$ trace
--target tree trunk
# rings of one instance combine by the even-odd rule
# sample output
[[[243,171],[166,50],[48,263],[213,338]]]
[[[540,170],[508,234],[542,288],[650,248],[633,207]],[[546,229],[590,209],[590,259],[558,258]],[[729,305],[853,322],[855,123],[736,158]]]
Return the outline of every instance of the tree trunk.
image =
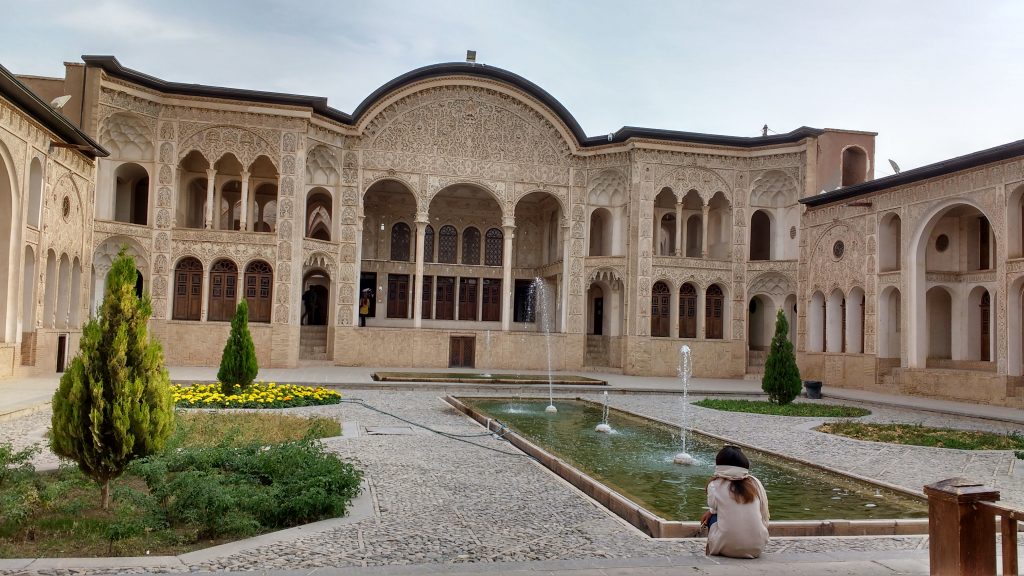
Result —
[[[108,511],[109,505],[110,481],[109,479],[104,482],[101,489],[102,499],[102,509]]]

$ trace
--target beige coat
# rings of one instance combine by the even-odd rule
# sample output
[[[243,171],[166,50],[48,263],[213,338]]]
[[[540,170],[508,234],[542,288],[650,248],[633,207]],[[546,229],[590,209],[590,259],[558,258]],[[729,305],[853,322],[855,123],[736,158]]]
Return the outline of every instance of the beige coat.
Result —
[[[744,504],[734,499],[729,490],[729,480],[717,477],[711,480],[707,487],[707,501],[711,512],[717,514],[717,521],[710,527],[706,552],[710,555],[719,555],[740,558],[756,558],[760,556],[768,541],[768,527],[769,515],[766,494],[762,485],[755,477],[749,476],[756,486],[756,496],[751,502]]]

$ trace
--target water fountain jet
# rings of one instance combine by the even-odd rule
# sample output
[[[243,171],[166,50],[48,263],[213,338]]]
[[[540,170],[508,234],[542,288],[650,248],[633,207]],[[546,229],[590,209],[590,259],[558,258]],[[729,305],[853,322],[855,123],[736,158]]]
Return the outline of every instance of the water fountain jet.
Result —
[[[603,400],[604,402],[602,423],[598,424],[595,428],[596,432],[607,433],[611,433],[612,429],[608,423],[608,392],[604,390],[603,395]]]
[[[547,356],[547,368],[549,388],[549,405],[545,408],[545,412],[551,414],[557,413],[557,409],[553,403],[553,385],[550,335],[552,320],[550,309],[550,304],[545,283],[542,278],[536,276],[531,286],[533,298],[532,299],[538,313],[536,320],[540,323],[544,330]]]
[[[682,451],[674,456],[673,463],[681,465],[692,465],[696,462],[695,458],[687,452],[687,447],[686,436],[687,432],[686,425],[686,415],[688,403],[688,389],[689,379],[692,373],[691,351],[688,345],[683,345],[679,352],[680,356],[679,360],[678,373],[683,385],[682,412],[682,420],[680,428],[680,435]]]

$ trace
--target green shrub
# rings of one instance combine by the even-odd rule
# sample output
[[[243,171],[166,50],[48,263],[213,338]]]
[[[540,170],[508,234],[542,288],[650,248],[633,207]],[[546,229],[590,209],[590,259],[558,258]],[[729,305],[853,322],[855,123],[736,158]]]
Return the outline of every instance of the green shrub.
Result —
[[[35,510],[40,501],[39,489],[34,481],[35,471],[30,459],[39,451],[37,445],[20,450],[14,450],[11,444],[0,444],[0,535],[8,535],[18,532]]]
[[[223,394],[227,396],[248,390],[251,386],[258,372],[258,365],[253,341],[248,326],[248,312],[247,301],[243,299],[237,305],[235,314],[231,322],[231,330],[224,348],[221,362],[217,377],[221,385]]]
[[[789,328],[784,312],[780,309],[777,314],[776,328],[771,344],[771,348],[765,363],[762,388],[768,395],[769,401],[781,405],[790,404],[800,392],[802,386],[798,367],[796,363],[793,346],[788,337]]]
[[[148,294],[141,300],[134,294],[137,273],[134,261],[122,249],[109,272],[100,317],[91,319],[83,329],[80,348],[53,397],[51,448],[58,455],[75,461],[83,472],[102,487],[102,508],[109,507],[110,481],[121,474],[131,460],[161,451],[173,428],[173,404],[169,379],[160,345],[147,337],[147,323],[151,313],[151,304]]]
[[[212,447],[188,448],[140,460],[133,465],[132,471],[145,480],[155,500],[161,504],[170,525],[191,527],[200,537],[243,536],[345,514],[352,499],[359,493],[362,474],[352,465],[325,451],[321,443],[311,439],[265,447],[254,444],[241,447],[231,447],[225,444]]]

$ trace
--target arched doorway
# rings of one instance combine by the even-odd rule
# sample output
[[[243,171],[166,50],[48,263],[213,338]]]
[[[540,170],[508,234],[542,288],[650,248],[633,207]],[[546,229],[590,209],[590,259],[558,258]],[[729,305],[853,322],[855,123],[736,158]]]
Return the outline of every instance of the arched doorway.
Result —
[[[302,310],[300,318],[300,349],[299,358],[305,360],[327,360],[329,356],[329,325],[332,317],[331,284],[331,278],[328,272],[321,268],[307,268],[303,274],[301,302]]]
[[[770,218],[766,212],[762,210],[756,210],[751,217],[749,256],[749,260],[754,261],[770,260],[773,240],[772,233],[772,227]]]
[[[770,348],[775,326],[775,305],[769,296],[761,295],[756,295],[748,301],[747,333],[747,373],[754,373],[763,372],[765,361]]]
[[[826,330],[825,321],[825,317],[826,305],[824,296],[821,291],[815,291],[812,295],[807,310],[806,316],[807,330],[806,334],[807,342],[807,350],[810,352],[821,352],[825,351],[825,334]]]
[[[511,264],[515,271],[514,284],[512,294],[512,309],[517,327],[524,330],[545,330],[545,321],[549,330],[559,332],[563,330],[562,313],[564,309],[564,287],[559,281],[559,273],[565,270],[564,256],[568,230],[562,228],[564,213],[560,199],[547,192],[537,191],[525,195],[517,201],[513,210],[515,229],[513,237],[513,252]],[[531,306],[534,282],[539,276],[542,280],[544,289],[541,294],[537,294],[537,301]],[[560,262],[561,266],[550,266]]]
[[[843,291],[837,288],[831,292],[826,303],[825,316],[825,348],[827,352],[841,353],[846,351],[846,299]]]
[[[21,210],[16,210],[17,204],[15,193],[16,187],[12,177],[13,171],[8,162],[8,156],[4,147],[0,144],[0,341],[8,342],[13,341],[14,324],[11,320],[16,317],[16,300],[12,298],[10,271],[18,269],[11,260],[12,252],[12,243],[18,235],[14,234],[16,225],[15,214],[19,214]]]
[[[927,359],[952,359],[952,300],[950,292],[942,287],[933,287],[926,292],[926,331],[928,338]]]
[[[705,296],[705,339],[725,339],[725,327],[728,321],[728,312],[724,292],[719,285],[713,284],[706,289]]]
[[[890,286],[883,290],[880,299],[877,317],[878,344],[878,357],[883,358],[901,358],[901,316],[900,312],[901,304],[901,296],[898,288]]]
[[[666,283],[659,281],[654,284],[652,288],[651,305],[651,320],[650,332],[652,337],[668,337],[670,334],[670,317],[671,295],[670,289]]]
[[[679,338],[697,338],[697,316],[698,296],[697,291],[694,285],[690,283],[684,283],[681,287],[679,293]]]
[[[908,287],[908,312],[907,365],[912,368],[922,368],[931,365],[945,368],[974,369],[970,364],[961,364],[965,360],[981,360],[980,341],[976,338],[972,343],[968,325],[973,314],[980,324],[980,293],[969,283],[972,272],[993,269],[997,256],[997,247],[988,216],[967,199],[937,203],[921,220],[908,245],[906,274]],[[990,285],[985,287],[989,292],[990,301],[995,302],[998,297]],[[995,335],[990,330],[989,350]],[[934,329],[935,324],[941,326],[941,330]],[[970,351],[977,348],[977,356]]]
[[[968,321],[967,334],[967,360],[990,362],[995,358],[995,336],[993,328],[993,300],[989,291],[980,285],[972,289],[967,300],[967,317]]]

